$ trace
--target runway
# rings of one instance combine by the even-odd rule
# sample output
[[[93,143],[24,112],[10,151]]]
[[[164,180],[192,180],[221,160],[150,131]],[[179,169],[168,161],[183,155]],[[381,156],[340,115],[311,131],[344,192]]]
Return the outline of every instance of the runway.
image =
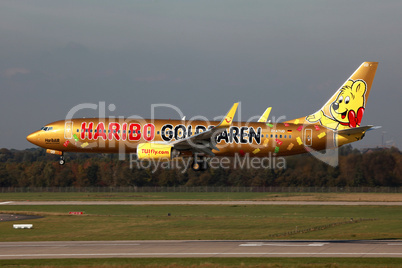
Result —
[[[382,202],[350,201],[352,202],[344,201],[195,201],[187,200],[182,201],[163,200],[159,201],[12,201],[0,202],[0,205],[73,205],[324,205],[347,206],[347,205],[354,206],[402,206],[402,202],[388,202],[386,201]]]
[[[78,258],[118,258],[173,257],[284,257],[395,257],[402,258],[402,240],[398,241],[283,241],[175,241],[169,241],[78,241],[36,242],[0,242],[0,259],[33,259]]]
[[[13,221],[26,220],[30,220],[35,219],[42,218],[42,216],[30,215],[12,214],[0,214],[0,222]]]

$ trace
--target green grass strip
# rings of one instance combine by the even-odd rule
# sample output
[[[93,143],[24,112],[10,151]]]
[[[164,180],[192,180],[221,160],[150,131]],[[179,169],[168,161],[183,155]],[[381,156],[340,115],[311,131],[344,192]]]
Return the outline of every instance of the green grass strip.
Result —
[[[0,267],[64,267],[73,266],[77,267],[81,266],[86,267],[111,267],[115,268],[122,267],[163,267],[167,266],[172,267],[259,267],[400,267],[402,264],[402,258],[107,258],[103,259],[47,259],[25,260],[0,260]]]

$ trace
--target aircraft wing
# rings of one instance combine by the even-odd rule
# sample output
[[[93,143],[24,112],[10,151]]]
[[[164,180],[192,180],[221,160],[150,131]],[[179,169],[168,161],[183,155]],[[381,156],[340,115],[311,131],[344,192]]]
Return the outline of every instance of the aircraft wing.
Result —
[[[216,142],[215,140],[216,136],[225,131],[229,127],[231,126],[232,122],[238,106],[238,103],[234,103],[234,104],[221,122],[216,126],[208,130],[186,138],[174,141],[170,143],[175,149],[180,150],[189,150],[200,153],[204,153],[211,156],[216,156],[212,151],[212,149],[219,151],[219,150],[216,146]]]

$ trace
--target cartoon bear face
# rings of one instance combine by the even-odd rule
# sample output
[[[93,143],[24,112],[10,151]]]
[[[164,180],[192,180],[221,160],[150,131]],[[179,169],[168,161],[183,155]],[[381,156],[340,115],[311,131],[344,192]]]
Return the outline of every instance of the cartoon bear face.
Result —
[[[344,125],[348,125],[353,126],[360,125],[361,117],[364,110],[365,102],[366,83],[362,80],[358,80],[354,81],[349,79],[340,90],[340,92],[335,101],[331,104],[330,109],[331,114],[334,119]],[[360,120],[357,119],[357,114],[359,114]]]

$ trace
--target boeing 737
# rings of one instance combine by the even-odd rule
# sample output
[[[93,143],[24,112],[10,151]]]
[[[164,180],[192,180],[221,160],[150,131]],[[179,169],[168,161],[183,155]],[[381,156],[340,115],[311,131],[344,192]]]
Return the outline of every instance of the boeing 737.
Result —
[[[206,156],[234,156],[235,154],[262,157],[272,154],[276,156],[282,156],[300,154],[314,150],[318,151],[330,148],[335,148],[362,139],[367,131],[375,127],[371,126],[360,126],[378,64],[377,62],[364,62],[318,111],[310,115],[279,123],[267,122],[271,107],[268,108],[257,122],[233,122],[238,103],[233,105],[222,121],[214,121],[208,122],[197,120],[190,121],[182,120],[142,119],[143,120],[129,118],[120,120],[105,118],[87,118],[62,120],[47,124],[39,130],[27,136],[28,141],[43,148],[47,149],[47,153],[60,155],[60,165],[65,163],[64,152],[118,153],[136,153],[138,160],[145,159],[174,159],[178,157],[193,157],[192,168],[196,170],[202,170],[208,167]]]

